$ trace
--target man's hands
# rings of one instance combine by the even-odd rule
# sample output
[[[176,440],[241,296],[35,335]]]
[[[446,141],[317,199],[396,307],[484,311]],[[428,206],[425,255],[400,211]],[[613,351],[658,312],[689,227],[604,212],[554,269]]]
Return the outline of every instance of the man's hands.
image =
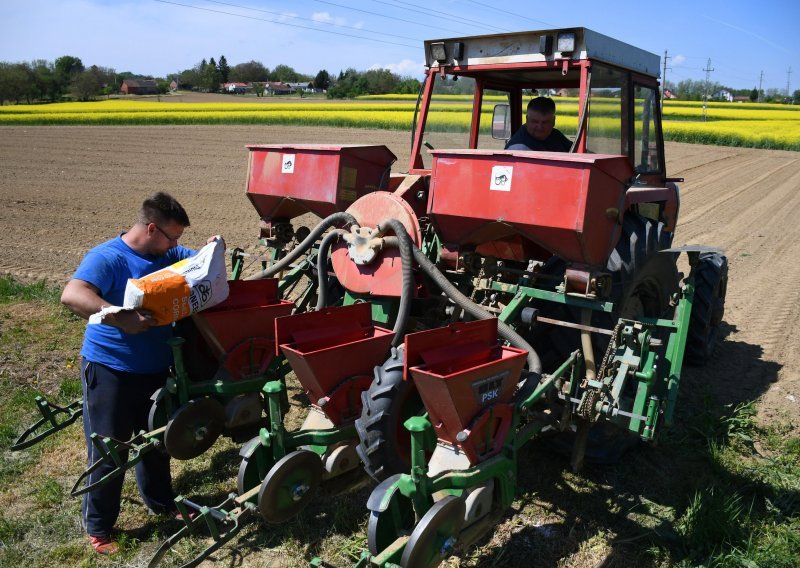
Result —
[[[151,327],[157,324],[148,310],[123,310],[119,312],[106,314],[103,318],[102,324],[111,325],[120,329],[127,334],[137,334],[146,331]]]
[[[74,313],[80,317],[87,319],[109,305],[100,295],[100,290],[88,282],[77,279],[72,279],[67,283],[61,297],[61,302]],[[102,323],[114,326],[129,334],[140,333],[156,325],[150,312],[146,310],[122,310],[116,313],[108,313],[103,318]]]

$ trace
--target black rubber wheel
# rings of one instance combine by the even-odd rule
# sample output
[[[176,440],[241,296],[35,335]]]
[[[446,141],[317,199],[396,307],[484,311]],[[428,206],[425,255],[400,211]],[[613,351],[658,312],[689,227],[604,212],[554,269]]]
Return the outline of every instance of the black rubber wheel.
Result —
[[[413,531],[405,547],[401,560],[401,565],[405,568],[432,568],[439,565],[444,559],[454,553],[455,541],[464,522],[465,508],[464,500],[453,495],[449,495],[434,504],[422,518]]]
[[[166,399],[172,395],[164,388],[159,388],[151,397],[152,403],[148,416],[148,430],[151,432],[168,424],[171,411],[171,402]]]
[[[671,246],[673,234],[664,230],[664,224],[635,214],[627,214],[623,220],[622,233],[618,242],[608,259],[606,269],[612,276],[612,285],[611,300],[617,302],[630,287],[637,271],[641,269],[652,255]]]
[[[723,254],[709,252],[700,254],[698,263],[693,270],[695,286],[695,292],[688,332],[685,354],[685,361],[692,365],[705,365],[711,357],[717,344],[719,328],[723,318],[728,276],[728,264],[727,259]]]
[[[410,471],[410,434],[403,426],[404,421],[410,417],[421,414],[424,407],[413,381],[403,381],[403,366],[404,362],[403,347],[393,348],[389,358],[383,365],[375,368],[373,381],[368,390],[362,393],[362,414],[355,422],[359,440],[357,451],[368,474],[376,480],[381,481],[394,474]]]
[[[255,436],[246,443],[240,450],[239,455],[243,458],[237,474],[237,489],[239,496],[258,486],[274,464],[271,448],[263,446],[259,436]],[[259,459],[264,462],[259,468]]]

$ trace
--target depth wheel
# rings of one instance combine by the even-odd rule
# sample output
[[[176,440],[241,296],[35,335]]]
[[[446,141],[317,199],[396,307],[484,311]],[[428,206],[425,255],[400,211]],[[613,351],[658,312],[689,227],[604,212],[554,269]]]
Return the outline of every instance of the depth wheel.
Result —
[[[174,413],[167,426],[164,435],[164,446],[168,454],[174,458],[182,460],[191,459],[200,455],[211,447],[223,431],[225,420],[225,414],[223,406],[216,400],[208,397],[190,400]]]
[[[685,353],[686,362],[693,365],[705,365],[712,355],[717,343],[719,327],[723,319],[728,278],[728,265],[726,257],[718,253],[700,253],[698,264],[694,269],[695,294],[691,314]]]
[[[405,420],[422,412],[424,407],[413,381],[403,381],[404,350],[402,346],[392,350],[390,357],[382,366],[375,368],[374,379],[368,390],[362,392],[362,414],[354,423],[360,440],[357,451],[368,474],[379,482],[392,474],[409,471],[410,466],[410,433],[402,426]]]
[[[264,447],[261,443],[260,437],[256,436],[248,441],[241,449],[239,453],[242,459],[237,476],[237,490],[239,495],[242,495],[255,487],[259,486],[266,474],[274,464],[271,449]],[[259,461],[264,461],[260,468]]]
[[[415,514],[411,500],[402,494],[395,484],[401,474],[395,474],[376,486],[370,495],[368,502],[368,507],[371,511],[368,523],[368,545],[371,555],[377,555],[387,548],[400,536],[410,533],[414,527],[415,521]],[[385,503],[388,498],[389,502],[379,510],[381,503]]]
[[[262,482],[258,497],[258,508],[263,518],[270,523],[281,523],[296,515],[309,504],[321,482],[323,471],[323,465],[318,455],[308,450],[299,450],[288,454],[276,463],[270,470]]]
[[[401,560],[401,565],[405,568],[431,568],[439,565],[444,559],[453,554],[459,532],[464,523],[465,505],[463,500],[452,495],[448,495],[433,505],[418,523],[405,547]]]

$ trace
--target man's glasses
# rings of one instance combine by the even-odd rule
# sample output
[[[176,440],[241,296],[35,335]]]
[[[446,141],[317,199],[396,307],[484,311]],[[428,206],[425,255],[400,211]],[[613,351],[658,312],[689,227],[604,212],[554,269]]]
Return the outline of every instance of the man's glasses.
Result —
[[[168,234],[155,223],[152,223],[159,232],[166,238],[170,241],[172,242],[173,241],[177,242],[180,237],[174,237]]]

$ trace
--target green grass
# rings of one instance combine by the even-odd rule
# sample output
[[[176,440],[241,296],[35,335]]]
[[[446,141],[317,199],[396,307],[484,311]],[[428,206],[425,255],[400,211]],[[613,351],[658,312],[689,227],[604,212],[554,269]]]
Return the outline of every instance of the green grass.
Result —
[[[587,466],[580,476],[569,472],[568,458],[554,453],[546,442],[535,441],[521,451],[518,493],[512,507],[489,534],[458,560],[450,559],[447,565],[465,567],[505,566],[768,567],[794,567],[800,557],[800,444],[795,423],[758,424],[753,402],[724,406],[702,392],[702,373],[686,369],[673,429],[666,430],[657,447],[640,446],[615,466]],[[26,346],[12,340],[23,352],[23,359],[2,362],[0,381],[0,566],[86,566],[145,565],[161,541],[181,527],[170,518],[146,515],[131,474],[127,474],[118,534],[124,552],[115,560],[97,557],[88,547],[78,522],[80,501],[69,497],[69,490],[84,466],[84,444],[79,422],[30,450],[12,453],[6,449],[20,429],[33,418],[33,397],[41,391],[24,378],[56,360],[58,382],[50,383],[45,391],[56,400],[69,403],[79,392],[76,369],[64,363],[77,355],[83,324],[57,305],[58,293],[41,284],[24,284],[0,277],[0,314],[13,313],[13,305],[35,315],[31,324],[13,319],[14,325],[25,329]],[[259,520],[249,522],[234,541],[215,554],[219,566],[304,566],[316,555],[341,567],[352,565],[366,545],[367,502],[372,486],[337,496],[320,495],[298,518],[281,525],[269,525]],[[224,439],[196,460],[172,463],[175,490],[200,504],[215,505],[235,489],[239,445]],[[181,542],[163,565],[176,567],[201,551],[209,542],[199,534]],[[0,354],[8,355],[7,333],[0,335]],[[52,329],[63,337],[53,344]],[[0,319],[4,333],[10,319]]]

